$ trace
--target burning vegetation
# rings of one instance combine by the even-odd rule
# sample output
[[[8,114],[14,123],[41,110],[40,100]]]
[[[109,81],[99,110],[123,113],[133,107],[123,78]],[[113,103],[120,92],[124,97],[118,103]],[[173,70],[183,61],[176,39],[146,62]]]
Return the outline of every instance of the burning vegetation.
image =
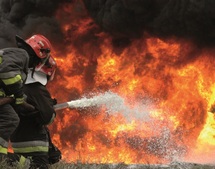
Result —
[[[215,121],[210,109],[215,100],[214,50],[215,41],[214,14],[215,1],[211,0],[194,1],[190,0],[177,1],[173,0],[103,0],[67,0],[62,1],[56,0],[38,1],[34,2],[27,0],[22,3],[14,1],[1,0],[1,23],[0,43],[2,48],[8,46],[14,45],[14,34],[20,34],[26,37],[34,33],[40,33],[46,35],[53,43],[56,54],[55,58],[58,64],[58,71],[54,81],[48,86],[53,96],[58,99],[59,103],[79,99],[84,96],[91,98],[98,94],[111,91],[124,100],[123,104],[116,102],[115,106],[119,109],[112,109],[108,113],[105,104],[100,107],[95,106],[83,109],[66,109],[58,112],[55,122],[50,126],[54,143],[60,148],[63,154],[63,159],[67,161],[74,161],[104,163],[148,163],[152,164],[161,163],[165,164],[177,160],[200,162],[211,162],[215,151],[214,127]]]

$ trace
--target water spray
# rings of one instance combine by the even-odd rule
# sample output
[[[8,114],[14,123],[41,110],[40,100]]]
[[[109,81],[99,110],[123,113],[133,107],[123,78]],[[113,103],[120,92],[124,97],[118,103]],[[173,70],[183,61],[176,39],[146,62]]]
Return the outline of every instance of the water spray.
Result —
[[[61,103],[54,106],[55,111],[60,110],[67,108],[74,109],[84,109],[92,107],[100,107],[104,106],[108,114],[113,114],[117,113],[117,112],[122,114],[130,121],[132,115],[132,118],[141,119],[145,120],[143,121],[148,121],[149,119],[149,113],[147,110],[147,106],[145,105],[137,105],[133,107],[135,108],[131,108],[126,105],[124,98],[123,98],[117,94],[110,91],[94,96],[93,96],[90,98],[84,97],[77,100],[73,100],[68,102]]]
[[[97,106],[97,107],[100,106],[104,105],[110,109],[110,108],[115,109],[120,105],[124,105],[124,99],[122,98],[118,95],[114,93],[110,92],[105,92],[104,94],[100,94],[96,96],[91,97],[93,98],[88,98],[84,97],[80,99],[58,104],[54,106],[55,111],[56,110],[59,110],[67,108],[87,108]]]

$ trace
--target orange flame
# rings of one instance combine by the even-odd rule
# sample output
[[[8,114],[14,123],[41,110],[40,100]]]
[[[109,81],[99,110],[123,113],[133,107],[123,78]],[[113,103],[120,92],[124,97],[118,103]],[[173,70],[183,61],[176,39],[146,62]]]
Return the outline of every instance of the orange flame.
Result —
[[[61,7],[61,13],[57,13],[58,18],[63,13],[70,13],[71,19],[71,23],[62,23],[62,28],[65,32],[66,39],[69,43],[65,55],[56,58],[59,68],[57,75],[54,82],[48,86],[54,97],[58,98],[58,102],[63,102],[77,99],[92,92],[104,92],[110,90],[125,99],[125,103],[132,111],[140,105],[140,109],[136,112],[132,112],[128,116],[122,112],[114,112],[114,114],[108,114],[104,108],[91,108],[82,110],[66,109],[59,112],[55,122],[51,127],[53,135],[53,141],[62,151],[64,160],[73,161],[104,163],[148,163],[152,164],[159,163],[167,163],[173,160],[180,160],[200,162],[208,162],[211,156],[205,156],[205,153],[212,155],[215,150],[214,126],[215,122],[213,115],[209,110],[215,99],[215,88],[214,84],[215,76],[213,72],[214,68],[213,49],[198,50],[192,43],[174,39],[163,40],[149,37],[132,41],[131,45],[124,49],[117,50],[112,46],[110,37],[108,34],[96,32],[100,30],[86,14],[81,15],[82,20],[78,20],[74,6],[72,7]],[[150,120],[145,119],[143,114],[149,114]],[[80,40],[86,38],[86,42]]]

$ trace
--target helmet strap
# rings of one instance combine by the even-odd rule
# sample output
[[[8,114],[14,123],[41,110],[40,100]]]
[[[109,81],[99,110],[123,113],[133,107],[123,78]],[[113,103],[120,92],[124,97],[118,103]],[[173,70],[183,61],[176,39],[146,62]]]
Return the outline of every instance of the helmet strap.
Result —
[[[34,66],[31,73],[31,74],[32,79],[35,71],[35,66]]]

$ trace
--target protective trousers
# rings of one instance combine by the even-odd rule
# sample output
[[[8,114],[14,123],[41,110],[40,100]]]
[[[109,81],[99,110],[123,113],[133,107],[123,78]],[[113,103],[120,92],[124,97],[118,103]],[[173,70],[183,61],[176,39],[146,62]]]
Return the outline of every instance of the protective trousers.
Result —
[[[6,104],[1,106],[0,107],[0,154],[1,158],[6,155],[7,155],[8,145],[9,140],[11,136],[17,127],[19,123],[20,120],[17,114],[14,110],[10,104]]]
[[[21,116],[19,125],[15,131],[12,135],[10,140],[15,154],[18,154],[31,159],[31,168],[48,169],[49,164],[48,157],[49,142],[48,139],[47,132],[44,126],[40,125],[39,124],[35,122],[34,117],[25,117]]]

